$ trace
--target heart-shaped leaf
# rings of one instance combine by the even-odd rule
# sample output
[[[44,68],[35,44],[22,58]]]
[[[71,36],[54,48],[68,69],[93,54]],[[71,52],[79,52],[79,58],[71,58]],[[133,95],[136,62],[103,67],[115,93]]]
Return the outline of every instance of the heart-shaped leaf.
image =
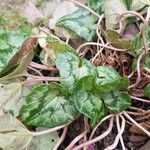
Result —
[[[90,41],[94,40],[96,36],[96,32],[95,27],[96,29],[96,24],[97,18],[94,17],[96,16],[94,16],[88,11],[82,8],[81,8],[77,10],[73,13],[69,15],[67,15],[61,18],[57,21],[56,26],[65,28],[70,30],[74,32],[79,36],[83,38],[88,41]]]
[[[128,108],[128,106],[132,105],[131,104],[131,99],[129,95],[127,94],[129,93],[117,91],[112,91],[112,92],[105,94],[105,95],[103,99],[105,104],[109,110],[115,113],[121,112]]]
[[[74,120],[77,114],[77,111],[73,103],[73,101],[71,97],[66,93],[68,93],[60,84],[52,83],[47,85],[44,84],[38,85],[34,88],[33,88],[31,92],[26,98],[26,104],[24,105],[23,106],[20,112],[20,115],[22,119],[25,124],[32,125],[40,127],[53,127],[61,125],[68,123],[73,120]]]
[[[108,111],[108,110],[104,104],[100,97],[99,92],[97,92],[94,88],[95,81],[95,77],[93,76],[86,76],[79,80],[76,85],[74,91],[74,101],[77,108],[79,112],[83,113],[85,115],[91,119],[91,125],[94,126],[105,116],[107,115]]]

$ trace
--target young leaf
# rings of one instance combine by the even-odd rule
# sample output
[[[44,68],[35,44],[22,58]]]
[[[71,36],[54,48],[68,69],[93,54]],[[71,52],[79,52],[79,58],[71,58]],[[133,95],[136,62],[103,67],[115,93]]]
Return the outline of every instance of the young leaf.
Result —
[[[50,37],[50,35],[46,37],[46,40],[50,49],[52,49],[53,53],[57,56],[60,52],[61,53],[68,51],[73,53],[77,55],[77,53],[72,47],[61,40],[59,38],[52,35]]]
[[[117,48],[124,49],[128,49],[130,45],[130,42],[122,38],[119,37],[121,37],[119,33],[113,30],[107,30],[106,32],[108,41],[115,47]]]
[[[19,99],[21,95],[22,89],[22,84],[18,82],[19,83],[13,83],[7,84],[3,85],[5,84],[0,84],[0,98],[1,96],[0,105],[0,115],[1,117],[4,113],[4,112],[8,111],[12,111],[12,112],[16,110],[16,104]]]
[[[97,66],[98,76],[96,80],[96,85],[99,90],[103,92],[107,92],[113,90],[111,89],[115,89],[118,85],[120,81],[121,78],[118,72],[112,68],[107,66],[99,66],[98,68]]]
[[[78,110],[78,111],[82,113],[91,119],[91,125],[94,126],[105,116],[107,115],[108,111],[106,107],[101,99],[99,94],[94,88],[95,81],[95,77],[93,76],[87,76],[85,77],[84,77],[78,81],[75,87],[74,94],[74,100],[76,107]]]
[[[150,97],[150,84],[148,84],[144,89],[145,96]]]
[[[27,148],[33,136],[31,132],[27,130],[27,128],[18,120],[16,118],[9,114],[4,114],[4,115],[0,117],[0,148],[2,148],[4,150],[15,150],[20,149],[22,150]]]
[[[88,61],[84,59],[81,62],[80,58],[72,53],[68,52],[64,52],[66,53],[59,54],[57,57],[56,61],[56,65],[60,72],[61,80],[61,82],[62,84],[70,89],[72,89],[72,88],[76,81],[87,75],[96,75],[96,68]]]
[[[103,9],[104,5],[104,0],[86,0],[86,4],[93,10],[99,14],[102,14],[104,11],[104,7]]]
[[[41,127],[53,127],[61,125],[68,123],[73,120],[74,120],[77,114],[77,111],[70,96],[66,93],[68,93],[60,84],[53,83],[46,85],[44,84],[38,85],[34,88],[33,88],[31,92],[26,98],[26,104],[22,107],[20,112],[20,116],[25,124]]]
[[[29,145],[27,150],[52,150],[56,144],[58,142],[59,138],[57,131],[54,132],[40,136],[33,137],[31,142],[30,145]],[[45,128],[37,128],[36,131],[39,131],[46,130]]]
[[[61,18],[57,21],[56,26],[65,28],[70,30],[74,32],[79,36],[83,38],[88,41],[92,41],[94,40],[96,36],[96,32],[95,27],[96,29],[96,23],[97,19],[92,15],[91,14],[90,12],[82,8],[81,8],[77,10],[73,13],[69,15],[67,15]]]
[[[103,100],[105,104],[109,110],[115,113],[121,112],[128,108],[129,105],[130,107],[131,103],[131,99],[129,95],[125,92],[116,91],[112,91],[112,92],[105,94],[105,95],[103,99]]]
[[[106,22],[106,29],[116,29],[116,25],[118,22],[117,17],[122,14],[126,12],[127,10],[126,4],[125,4],[124,0],[112,0],[114,1],[110,0],[105,0],[104,3],[104,7]],[[117,5],[117,9],[116,7]]]

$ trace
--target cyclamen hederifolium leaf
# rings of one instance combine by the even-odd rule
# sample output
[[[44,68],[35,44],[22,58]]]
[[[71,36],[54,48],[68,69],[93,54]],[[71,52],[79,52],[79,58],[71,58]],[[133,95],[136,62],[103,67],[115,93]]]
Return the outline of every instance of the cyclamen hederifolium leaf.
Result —
[[[102,92],[108,92],[117,87],[118,87],[119,83],[120,83],[121,77],[117,71],[110,67],[106,66],[99,66],[98,68],[97,66],[98,75],[96,79],[96,87]]]
[[[102,14],[104,11],[104,0],[86,0],[86,4],[93,10],[97,12],[98,14]]]
[[[33,136],[31,132],[27,130],[27,128],[17,119],[11,115],[9,114],[4,114],[4,115],[0,117],[0,148],[2,148],[4,150],[22,150],[27,148]]]
[[[29,34],[30,33],[19,30],[5,30],[2,28],[0,28],[0,73],[5,69],[10,61],[19,51],[21,47],[21,46],[25,40],[29,35]]]
[[[30,125],[41,127],[53,127],[65,124],[71,122],[69,121],[73,121],[77,115],[77,111],[73,102],[72,98],[66,93],[68,93],[60,84],[54,83],[53,83],[46,85],[44,84],[38,85],[33,88],[31,92],[26,98],[26,104],[22,107],[20,112],[20,116],[25,124]]]
[[[13,115],[17,116],[16,115],[19,110],[16,109],[19,109],[16,104],[18,103],[16,102],[18,102],[22,92],[22,84],[18,82],[18,83],[2,84],[0,84],[0,116],[2,116],[5,112],[9,111],[13,113]]]
[[[82,60],[77,56],[72,53],[68,52],[64,52],[66,53],[59,54],[56,59],[56,65],[59,70],[61,78],[61,82],[62,84],[70,89],[72,89],[75,82],[85,76],[90,75],[96,75],[96,69],[94,65],[93,65],[88,61],[84,59]]]
[[[55,146],[59,139],[58,132],[56,131],[54,132],[40,136],[33,137],[31,142],[28,147],[27,150],[53,150],[54,146]],[[40,131],[45,130],[48,128],[37,128],[36,131]]]
[[[70,30],[74,32],[79,36],[83,38],[88,41],[93,41],[96,37],[96,26],[97,18],[94,17],[96,16],[94,16],[88,11],[82,8],[80,8],[73,13],[69,15],[67,15],[61,18],[57,21],[56,26],[65,28]]]
[[[103,100],[108,109],[112,112],[116,113],[121,112],[128,108],[129,105],[130,107],[131,103],[131,99],[129,95],[127,94],[129,93],[117,91],[112,91],[106,94],[105,95],[103,98]]]
[[[78,110],[80,112],[85,115],[91,119],[91,125],[94,126],[104,117],[108,114],[108,110],[104,104],[100,97],[99,92],[96,91],[94,87],[95,81],[95,77],[93,76],[86,76],[82,78],[76,83],[74,91],[74,100],[76,107]]]

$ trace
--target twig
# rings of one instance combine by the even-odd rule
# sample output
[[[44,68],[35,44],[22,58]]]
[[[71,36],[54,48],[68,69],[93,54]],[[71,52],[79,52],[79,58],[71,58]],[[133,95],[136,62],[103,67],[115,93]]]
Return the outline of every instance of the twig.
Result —
[[[126,150],[124,142],[122,136],[120,136],[120,141],[122,146],[122,150]],[[120,125],[119,118],[118,116],[116,121],[117,125],[117,129],[119,133],[121,129],[120,130]],[[122,115],[118,115],[124,120],[125,121],[124,117]]]
[[[132,99],[143,102],[150,103],[150,100],[148,100],[140,98],[134,96],[130,96]]]
[[[83,138],[86,133],[87,132],[84,132],[82,133],[75,138],[65,149],[66,150],[71,150],[73,147],[79,140]]]
[[[109,127],[108,128],[104,133],[97,137],[82,144],[71,150],[79,150],[84,147],[95,143],[96,142],[102,139],[108,135],[111,131],[113,127],[113,124],[114,118],[113,116],[110,120]]]
[[[100,43],[92,42],[89,42],[85,43],[79,46],[79,48],[77,50],[78,53],[83,47],[92,45],[97,46],[99,46],[109,49],[116,51],[120,51],[123,52],[127,50],[125,49],[120,49],[112,47],[105,45],[104,45]]]
[[[131,17],[135,16],[139,18],[144,22],[145,21],[143,17],[143,16],[138,13],[134,11],[128,11],[122,14],[118,17],[119,25],[120,35],[122,32],[122,21],[127,18],[130,17]]]
[[[148,43],[146,39],[146,29],[147,29],[150,16],[150,8],[149,6],[147,13],[146,19],[144,20],[144,24],[143,24],[141,32],[142,36],[142,38],[144,49],[145,50],[144,52],[145,56],[144,54],[145,58],[148,51],[148,48],[147,43]]]
[[[125,128],[125,119],[124,118],[120,116],[122,120],[122,123],[121,128],[117,135],[113,144],[104,149],[105,150],[113,150],[115,147],[116,149],[116,147],[118,144],[120,138]],[[118,115],[115,116],[118,118],[118,119],[115,120],[118,121],[119,118],[118,117]]]
[[[36,132],[31,132],[33,136],[39,136],[53,132],[63,128],[67,126],[69,124],[65,124],[65,125],[58,126],[53,128],[51,128],[47,130]]]
[[[58,71],[58,69],[53,67],[49,67],[44,65],[33,62],[32,62],[28,65],[31,67],[32,67],[43,70],[56,71]]]
[[[148,131],[144,128],[138,123],[133,119],[124,111],[123,113],[127,119],[128,119],[140,129],[150,137],[150,132]]]
[[[141,74],[140,63],[142,58],[144,54],[144,53],[145,52],[141,53],[138,59],[137,64],[137,78],[135,83],[129,86],[129,89],[135,87],[141,80]]]
[[[93,137],[95,133],[95,132],[100,125],[105,121],[111,117],[115,116],[112,114],[111,114],[107,116],[102,119],[96,126],[93,130],[90,136],[89,140],[91,140]]]
[[[64,129],[62,134],[59,140],[56,144],[54,148],[53,149],[53,150],[57,150],[62,142],[64,141],[68,128],[68,127],[67,125]]]

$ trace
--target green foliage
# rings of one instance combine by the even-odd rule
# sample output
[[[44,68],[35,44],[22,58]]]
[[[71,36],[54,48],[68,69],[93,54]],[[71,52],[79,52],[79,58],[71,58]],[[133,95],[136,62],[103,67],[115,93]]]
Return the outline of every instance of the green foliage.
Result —
[[[104,11],[104,0],[86,0],[86,4],[93,10],[99,14],[102,14]]]
[[[104,99],[103,97],[104,102],[108,108],[111,112],[116,113],[121,112],[128,108],[129,105],[131,105],[131,99],[129,95],[125,92],[116,91],[112,91],[109,93],[105,94]]]
[[[39,126],[46,127],[53,127],[61,125],[68,123],[73,120],[74,120],[77,115],[77,111],[74,105],[73,104],[72,98],[68,93],[65,88],[63,88],[60,84],[52,83],[47,85],[44,84],[38,85],[34,88],[33,88],[31,92],[26,98],[26,104],[24,105],[23,106],[20,112],[20,115],[24,123],[28,124],[29,125],[33,125],[39,127]]]
[[[79,36],[83,38],[88,41],[92,41],[94,40],[96,36],[96,32],[95,27],[96,29],[96,23],[97,19],[88,11],[82,8],[81,8],[77,10],[73,13],[69,15],[67,15],[61,18],[57,21],[56,26],[65,28],[70,30],[74,32]]]
[[[87,75],[96,75],[96,68],[88,61],[84,59],[81,62],[81,58],[80,60],[79,56],[73,55],[75,54],[68,52],[64,52],[66,53],[59,54],[57,57],[56,61],[56,65],[60,72],[61,79],[61,83],[65,86],[71,88],[72,88],[76,81],[77,81],[83,77]]]
[[[147,84],[147,85],[144,89],[145,96],[150,97],[150,84]]]
[[[96,80],[97,87],[100,91],[104,92],[108,92],[117,87],[119,83],[121,78],[117,71],[110,67],[106,66],[99,66],[98,68],[97,66],[98,76]]]
[[[107,35],[107,38],[108,40],[114,47],[122,49],[128,49],[129,45],[130,47],[130,42],[122,38],[120,38],[121,36],[119,33],[113,30],[108,30],[106,31]]]
[[[91,125],[94,126],[104,117],[107,115],[108,111],[108,110],[103,102],[100,97],[99,92],[95,91],[94,89],[94,85],[95,77],[91,76],[86,76],[77,82],[77,83],[75,87],[74,94],[74,100],[76,107],[78,110],[78,111],[82,113],[91,119]]]

